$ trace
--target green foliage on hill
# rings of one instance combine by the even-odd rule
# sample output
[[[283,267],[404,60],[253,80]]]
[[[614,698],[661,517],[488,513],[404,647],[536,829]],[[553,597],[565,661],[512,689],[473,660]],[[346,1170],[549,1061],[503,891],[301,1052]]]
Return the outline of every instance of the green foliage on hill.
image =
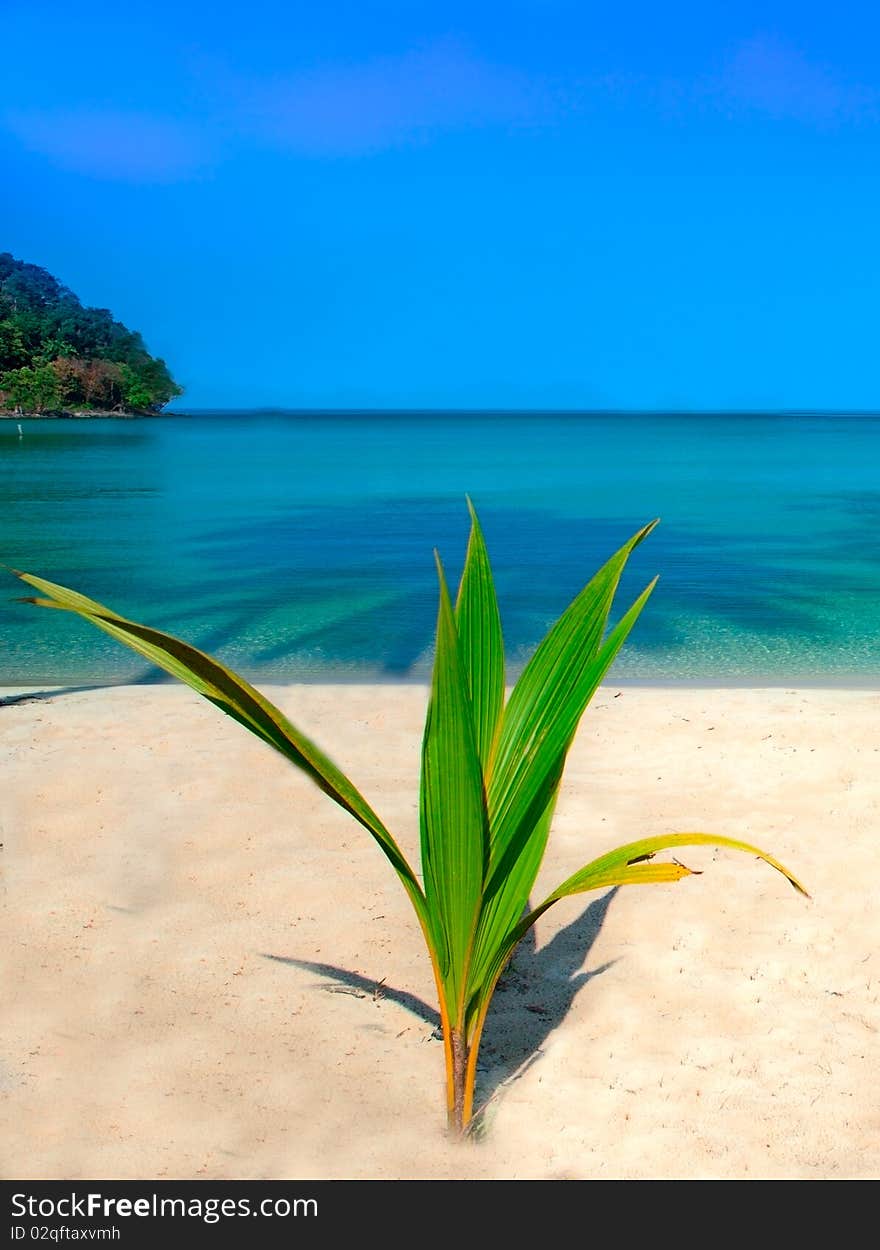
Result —
[[[8,253],[0,253],[0,407],[35,413],[81,409],[115,411],[157,412],[183,390],[172,378],[164,361],[150,356],[140,335],[116,321],[107,309],[84,307],[73,293],[42,268],[18,260]]]

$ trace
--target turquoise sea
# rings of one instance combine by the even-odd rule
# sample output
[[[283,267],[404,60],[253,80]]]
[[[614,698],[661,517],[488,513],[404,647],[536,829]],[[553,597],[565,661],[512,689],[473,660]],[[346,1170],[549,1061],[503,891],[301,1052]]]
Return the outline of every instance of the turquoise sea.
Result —
[[[468,529],[467,494],[480,514],[496,576],[511,674],[597,567],[636,529],[655,516],[662,524],[635,553],[621,588],[620,612],[656,572],[661,581],[612,671],[615,679],[662,682],[880,685],[880,415],[204,412],[133,420],[29,420],[0,422],[0,562],[69,584],[129,616],[182,635],[257,681],[422,679],[428,675],[436,608],[435,546],[452,581],[459,576]],[[154,679],[147,664],[82,622],[15,602],[22,586],[0,570],[0,685],[90,684]]]

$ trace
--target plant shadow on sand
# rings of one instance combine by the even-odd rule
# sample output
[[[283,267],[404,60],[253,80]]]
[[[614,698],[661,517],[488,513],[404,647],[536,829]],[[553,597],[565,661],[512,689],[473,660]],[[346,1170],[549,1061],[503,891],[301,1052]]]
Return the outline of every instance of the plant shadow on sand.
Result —
[[[509,965],[500,979],[488,1014],[484,1042],[477,1070],[475,1113],[471,1131],[476,1138],[485,1133],[485,1113],[508,1085],[521,1076],[541,1055],[545,1041],[563,1021],[579,991],[595,977],[610,969],[614,960],[587,971],[582,969],[619,887],[615,887],[590,903],[571,923],[557,932],[545,946],[538,948],[534,927],[530,929],[516,948]],[[393,1002],[429,1024],[439,1035],[441,1020],[437,1010],[418,996],[335,965],[266,953],[264,958],[315,973],[327,980],[326,989],[349,990],[362,997]]]

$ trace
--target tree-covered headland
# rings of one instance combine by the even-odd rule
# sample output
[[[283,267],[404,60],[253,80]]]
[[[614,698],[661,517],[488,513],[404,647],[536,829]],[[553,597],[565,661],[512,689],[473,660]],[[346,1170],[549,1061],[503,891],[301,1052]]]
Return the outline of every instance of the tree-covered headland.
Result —
[[[38,266],[17,260],[10,253],[0,253],[0,410],[39,414],[59,412],[155,413],[182,392],[163,360],[150,356],[140,335],[118,322],[107,309],[84,307],[75,294]]]

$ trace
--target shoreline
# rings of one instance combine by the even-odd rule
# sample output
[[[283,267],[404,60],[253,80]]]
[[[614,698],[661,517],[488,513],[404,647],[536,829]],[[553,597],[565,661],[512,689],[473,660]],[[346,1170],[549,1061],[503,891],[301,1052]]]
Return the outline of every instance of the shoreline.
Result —
[[[63,420],[96,419],[106,418],[111,419],[131,419],[175,414],[168,414],[137,411],[91,410],[56,410],[39,413],[18,413],[7,410],[0,410],[0,420],[8,420],[18,422],[36,420]]]
[[[873,1061],[880,1024],[880,920],[870,879],[880,817],[880,691],[839,689],[645,688],[606,682],[587,709],[570,754],[536,892],[541,897],[595,855],[652,832],[697,828],[754,842],[792,868],[812,895],[805,900],[760,860],[717,847],[682,847],[681,858],[698,874],[680,883],[595,892],[558,902],[517,949],[487,1023],[477,1096],[491,1103],[485,1139],[472,1147],[449,1142],[444,1132],[443,1067],[431,970],[413,912],[389,865],[368,834],[283,758],[185,686],[171,683],[33,691],[0,707],[0,755],[4,775],[1,940],[9,1003],[0,1067],[0,1168],[8,1179],[545,1179],[879,1179],[875,1144],[880,1102]],[[418,865],[418,779],[426,684],[265,684],[265,692],[353,781]]]
[[[776,693],[781,692],[829,692],[880,693],[880,674],[861,677],[850,675],[826,675],[807,678],[800,676],[771,678],[742,677],[714,678],[694,677],[666,678],[623,677],[604,681],[596,696],[611,689],[634,691],[746,691]],[[239,675],[260,691],[326,687],[335,689],[348,686],[355,688],[430,688],[430,674],[396,677],[385,674],[377,676],[355,676],[347,672],[325,673],[309,677],[283,678],[264,677],[239,671]],[[179,680],[158,672],[145,681],[79,679],[74,677],[64,682],[18,681],[0,680],[0,699],[34,693],[60,695],[70,692],[98,692],[122,688],[139,689],[184,686]],[[516,673],[506,681],[508,695],[520,673]]]

